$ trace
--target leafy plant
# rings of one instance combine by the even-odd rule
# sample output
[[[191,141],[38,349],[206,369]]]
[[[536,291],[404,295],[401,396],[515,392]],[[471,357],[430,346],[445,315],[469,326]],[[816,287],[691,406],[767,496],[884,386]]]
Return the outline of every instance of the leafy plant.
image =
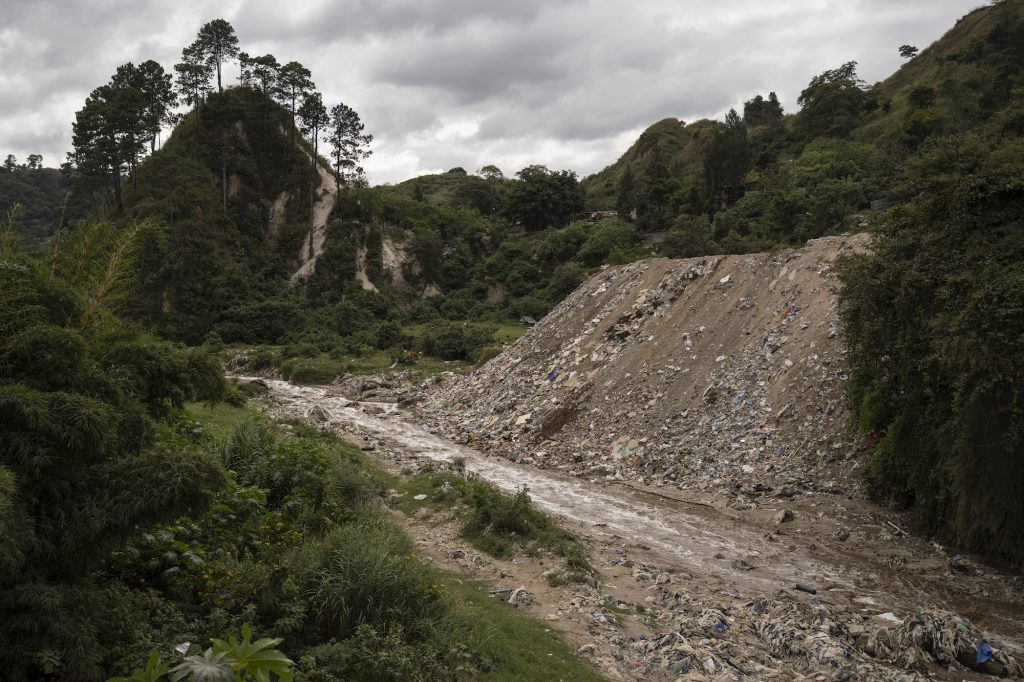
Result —
[[[108,682],[158,682],[170,671],[170,667],[167,663],[163,662],[158,652],[154,648],[151,652],[145,668],[135,670],[129,677],[114,677],[109,679]]]
[[[157,651],[152,651],[145,668],[135,670],[131,676],[110,678],[107,682],[158,682],[167,678],[172,682],[244,682],[250,680],[254,682],[291,682],[293,662],[282,652],[275,648],[284,640],[277,638],[261,638],[253,643],[251,629],[247,623],[241,627],[241,639],[232,635],[226,640],[212,639],[212,645],[201,654],[188,656],[180,663],[172,667],[162,661]]]
[[[225,656],[231,668],[236,674],[238,680],[244,679],[243,673],[251,677],[257,682],[270,682],[272,675],[282,682],[290,682],[292,661],[280,651],[274,648],[282,642],[282,638],[261,638],[255,642],[251,641],[252,634],[249,625],[245,623],[241,630],[241,639],[231,636],[227,640],[213,639],[211,649],[214,654]]]

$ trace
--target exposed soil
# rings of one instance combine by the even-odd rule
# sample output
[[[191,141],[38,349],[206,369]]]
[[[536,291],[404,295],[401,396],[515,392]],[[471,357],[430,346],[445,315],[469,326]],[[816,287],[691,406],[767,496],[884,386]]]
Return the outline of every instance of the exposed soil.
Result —
[[[950,551],[899,531],[900,520],[866,502],[833,494],[809,492],[768,505],[710,492],[671,490],[625,481],[596,481],[487,456],[434,435],[389,403],[351,401],[333,387],[300,387],[268,379],[270,411],[299,417],[343,433],[395,469],[465,457],[467,469],[509,491],[526,484],[535,503],[592,541],[592,561],[602,573],[599,586],[573,585],[551,588],[544,575],[559,559],[519,557],[508,563],[485,557],[459,540],[453,527],[422,518],[408,521],[412,537],[438,564],[488,581],[497,588],[525,588],[517,597],[518,607],[558,628],[611,679],[736,679],[923,680],[925,671],[935,680],[992,679],[951,662],[941,665],[915,647],[894,643],[903,622],[947,610],[965,617],[984,632],[971,631],[994,646],[1019,654],[1024,636],[1024,598],[1021,581],[965,560],[950,564]],[[796,590],[797,583],[817,594]]]
[[[559,628],[611,679],[981,680],[998,673],[1021,676],[1013,657],[1024,653],[1024,580],[988,568],[950,549],[905,532],[908,520],[865,499],[859,474],[871,447],[854,434],[842,396],[848,374],[837,312],[836,258],[869,248],[867,236],[815,239],[801,249],[754,255],[642,261],[605,270],[588,281],[501,355],[467,376],[448,375],[417,387],[400,378],[351,378],[324,389],[268,380],[271,408],[344,433],[394,468],[464,458],[468,470],[510,492],[526,485],[535,504],[592,540],[593,562],[602,572],[598,586],[549,587],[543,575],[554,559],[489,560],[461,544],[451,526],[414,518],[408,526],[422,548],[440,564],[489,579],[497,588],[523,587],[516,604]],[[998,651],[984,662],[989,644]]]
[[[318,194],[313,207],[313,216],[310,234],[304,239],[298,255],[299,267],[290,279],[293,283],[302,278],[307,277],[314,271],[317,259],[322,252],[326,238],[326,226],[337,197],[337,188],[335,180],[328,169],[317,163],[317,169],[320,179]]]

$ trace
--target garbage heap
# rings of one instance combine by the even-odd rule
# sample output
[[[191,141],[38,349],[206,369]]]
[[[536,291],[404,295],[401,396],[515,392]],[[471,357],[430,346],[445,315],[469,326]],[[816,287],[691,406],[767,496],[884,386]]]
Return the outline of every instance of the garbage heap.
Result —
[[[587,281],[512,346],[470,375],[444,377],[421,404],[420,415],[452,439],[505,458],[600,478],[640,480],[650,485],[786,497],[807,489],[837,492],[855,484],[858,444],[852,440],[842,394],[848,375],[838,317],[836,259],[869,248],[867,235],[812,239],[803,248],[766,254],[707,257],[680,260],[652,259],[606,269]]]

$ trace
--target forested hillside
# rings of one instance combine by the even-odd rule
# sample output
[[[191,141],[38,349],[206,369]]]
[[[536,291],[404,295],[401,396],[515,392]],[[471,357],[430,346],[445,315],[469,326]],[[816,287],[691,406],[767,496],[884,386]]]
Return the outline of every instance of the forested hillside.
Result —
[[[881,84],[864,83],[853,60],[811,77],[793,112],[786,112],[773,92],[754,94],[720,121],[664,119],[649,127],[617,162],[578,183],[575,172],[534,165],[507,174],[491,164],[472,174],[461,167],[388,186],[368,187],[359,167],[372,142],[356,113],[341,103],[327,108],[303,65],[245,53],[221,25],[183,52],[175,84],[156,62],[125,65],[91,94],[76,119],[70,168],[73,195],[92,197],[118,226],[155,218],[161,226],[147,236],[124,315],[186,344],[274,344],[273,358],[257,354],[257,364],[327,363],[305,377],[332,378],[350,358],[384,354],[389,364],[417,351],[443,358],[482,361],[496,352],[495,325],[543,315],[597,268],[654,254],[677,257],[773,250],[824,235],[865,230],[875,234],[876,253],[846,263],[844,311],[853,362],[850,398],[862,429],[879,443],[869,477],[878,495],[915,506],[928,529],[1010,561],[1019,561],[1024,514],[1016,488],[1022,452],[1018,342],[1024,329],[1016,288],[1019,283],[1021,92],[1024,81],[1024,0],[1000,0],[970,13],[931,47],[897,46],[906,63]],[[39,170],[8,168],[0,183],[41,208],[27,207],[22,223],[40,235],[52,234],[60,181],[46,170],[47,195],[36,200],[20,179]],[[238,85],[221,78],[220,66],[236,57],[243,68]],[[584,210],[615,210],[618,218],[580,220]],[[972,475],[999,480],[982,494],[975,491]],[[163,124],[177,126],[161,148],[158,141]],[[315,226],[317,206],[327,206],[323,226]]]
[[[701,120],[689,123],[668,119],[652,125],[616,163],[583,181],[590,209],[618,209],[620,216],[635,212],[637,225],[644,231],[668,230],[667,255],[684,256],[761,251],[782,245],[798,245],[808,238],[866,227],[860,224],[882,216],[868,211],[902,200],[898,183],[908,163],[926,142],[979,128],[1009,104],[1022,79],[1021,3],[1017,0],[1003,0],[968,14],[939,41],[923,50],[903,45],[904,66],[883,82],[872,85],[861,81],[854,60],[813,77],[798,99],[799,111],[786,113],[773,93],[757,94],[720,121]]]
[[[9,211],[15,204],[19,206],[18,225],[27,242],[34,246],[42,244],[54,235],[62,219],[70,222],[74,220],[79,212],[80,207],[72,206],[71,211],[67,211],[66,200],[68,189],[68,177],[57,169],[42,167],[42,156],[33,154],[21,165],[13,155],[8,155],[4,164],[0,169],[0,211]]]

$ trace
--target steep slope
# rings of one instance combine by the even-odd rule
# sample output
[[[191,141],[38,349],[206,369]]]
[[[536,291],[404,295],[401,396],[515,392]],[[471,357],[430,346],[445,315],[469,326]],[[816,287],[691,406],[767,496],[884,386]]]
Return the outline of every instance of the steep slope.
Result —
[[[646,163],[656,154],[660,154],[662,162],[672,175],[685,183],[701,181],[703,173],[702,161],[704,149],[715,123],[705,118],[688,124],[675,118],[666,118],[648,127],[618,160],[597,173],[583,179],[581,183],[584,189],[588,208],[592,210],[614,209],[617,204],[619,187],[623,174],[629,171],[635,179],[644,175]]]
[[[337,198],[337,185],[333,176],[328,170],[318,163],[317,168],[319,183],[316,199],[312,209],[312,220],[307,237],[300,248],[298,257],[299,267],[289,278],[292,283],[309,276],[315,269],[317,260],[323,252],[327,234],[327,223]]]
[[[300,265],[298,255],[310,229],[309,156],[299,136],[292,137],[290,114],[256,89],[234,88],[213,95],[179,124],[165,145],[139,167],[136,188],[127,192],[126,219],[157,218],[168,228],[166,244],[153,244],[143,263],[143,287],[135,313],[156,325],[163,335],[196,343],[216,326],[247,327],[246,311],[282,287]]]
[[[831,489],[854,484],[847,476],[857,467],[842,396],[845,378],[844,347],[837,328],[835,258],[867,247],[868,238],[859,236],[816,239],[800,249],[769,254],[643,261],[603,271],[579,288],[518,342],[470,376],[452,378],[422,406],[449,435],[497,455],[592,476],[643,480],[651,484],[735,492],[791,494],[800,488]]]

